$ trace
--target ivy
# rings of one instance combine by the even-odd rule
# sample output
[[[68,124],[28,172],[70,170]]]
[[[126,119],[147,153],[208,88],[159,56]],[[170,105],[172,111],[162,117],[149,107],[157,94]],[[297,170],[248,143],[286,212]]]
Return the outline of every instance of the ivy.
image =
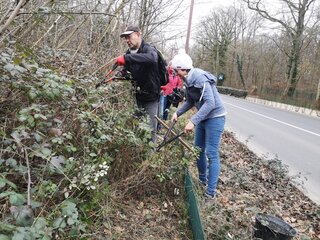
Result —
[[[12,182],[4,178],[0,177],[0,189],[5,188],[3,187],[9,186],[14,189],[18,189],[17,188],[16,184],[15,184]]]
[[[2,215],[1,221],[13,223],[12,227],[0,237],[14,239],[52,239],[56,238],[65,239],[72,237],[81,237],[83,233],[92,231],[86,224],[101,224],[101,202],[107,198],[110,193],[110,187],[107,180],[111,173],[111,165],[116,164],[121,156],[121,151],[128,151],[128,157],[145,158],[149,155],[152,147],[150,129],[147,118],[138,119],[134,117],[134,109],[130,94],[118,97],[124,86],[109,86],[96,90],[90,84],[97,82],[98,78],[73,79],[64,76],[36,62],[37,56],[27,49],[19,49],[27,53],[18,53],[14,51],[0,54],[0,67],[7,66],[3,71],[3,77],[6,81],[0,91],[4,92],[3,96],[8,96],[7,106],[0,112],[6,118],[6,123],[0,127],[0,135],[3,140],[0,144],[2,150],[0,158],[0,201],[12,209],[16,207],[17,211],[26,206],[28,189],[31,195],[31,206],[35,215],[33,223],[27,226],[22,227],[14,221],[14,216],[7,211]],[[30,171],[31,179],[31,189],[27,188],[26,177]],[[168,180],[168,169],[162,166],[161,172]],[[155,164],[156,168],[161,166],[159,158]],[[26,167],[28,158],[30,166]]]
[[[11,205],[16,206],[22,206],[25,202],[26,204],[26,197],[25,199],[24,195],[14,192],[10,191],[7,191],[0,193],[0,199],[2,198],[9,197],[9,201]]]

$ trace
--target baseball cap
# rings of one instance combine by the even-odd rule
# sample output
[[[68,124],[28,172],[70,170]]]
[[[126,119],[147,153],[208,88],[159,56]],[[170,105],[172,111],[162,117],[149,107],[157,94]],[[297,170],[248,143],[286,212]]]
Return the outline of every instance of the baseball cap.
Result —
[[[192,69],[193,67],[193,62],[190,56],[184,52],[184,53],[180,51],[179,52],[177,55],[176,54],[172,60],[172,68],[175,69]]]
[[[127,35],[129,35],[134,32],[140,32],[140,31],[139,27],[135,26],[130,26],[124,31],[126,32],[123,32],[120,36],[121,38]]]

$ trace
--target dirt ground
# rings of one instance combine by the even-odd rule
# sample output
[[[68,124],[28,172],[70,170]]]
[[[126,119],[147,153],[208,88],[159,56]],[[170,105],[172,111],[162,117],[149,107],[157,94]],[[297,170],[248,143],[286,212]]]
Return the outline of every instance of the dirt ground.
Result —
[[[237,141],[231,133],[225,132],[222,140],[221,149],[221,174],[218,189],[218,195],[216,201],[213,205],[209,205],[201,199],[199,200],[204,229],[208,239],[253,239],[253,235],[255,222],[255,217],[257,213],[263,213],[279,217],[296,229],[298,233],[294,239],[299,239],[303,240],[312,239],[320,239],[320,208],[308,198],[291,183],[295,181],[298,185],[301,181],[298,176],[294,179],[287,176],[288,171],[286,167],[282,165],[280,161],[276,159],[269,161],[264,160],[258,157],[243,144]],[[201,194],[202,190],[198,185],[196,190]]]
[[[281,165],[279,160],[266,161],[258,157],[243,144],[237,141],[231,133],[225,132],[222,139],[220,156],[221,160],[221,174],[218,189],[218,194],[214,203],[205,202],[202,196],[204,189],[197,184],[196,170],[194,162],[189,164],[198,198],[199,207],[203,226],[207,239],[236,239],[240,240],[253,239],[255,216],[259,213],[264,213],[280,217],[298,231],[297,240],[320,239],[320,208],[310,200],[291,183],[300,179],[292,179],[287,176],[287,168]],[[105,225],[105,233],[112,239],[164,239],[182,240],[193,239],[187,219],[187,212],[185,208],[183,194],[183,181],[181,180],[159,187],[158,179],[152,178],[148,173],[150,169],[146,166],[144,170],[140,170],[130,181],[138,183],[130,187],[132,191],[124,197],[114,192],[113,206],[115,206],[109,216],[109,223]],[[180,189],[181,194],[175,195],[173,189]]]

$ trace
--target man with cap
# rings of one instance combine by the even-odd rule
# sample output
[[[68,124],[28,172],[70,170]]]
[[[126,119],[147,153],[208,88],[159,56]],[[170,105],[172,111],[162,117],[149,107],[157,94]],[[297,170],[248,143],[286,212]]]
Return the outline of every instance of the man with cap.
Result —
[[[150,119],[150,126],[152,130],[152,140],[154,143],[156,139],[157,121],[154,116],[158,114],[160,90],[160,80],[158,66],[158,55],[155,48],[143,40],[139,27],[135,26],[130,26],[119,36],[125,40],[129,48],[124,55],[118,56],[116,59],[118,65],[125,66],[123,70],[131,72],[136,90],[135,95],[138,108],[144,112],[146,112]]]

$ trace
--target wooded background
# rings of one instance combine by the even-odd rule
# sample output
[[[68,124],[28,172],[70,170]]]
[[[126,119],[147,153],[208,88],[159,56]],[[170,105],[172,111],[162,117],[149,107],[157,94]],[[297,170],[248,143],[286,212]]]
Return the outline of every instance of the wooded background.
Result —
[[[225,76],[224,86],[246,89],[251,94],[264,98],[320,109],[320,72],[319,68],[320,60],[320,25],[319,2],[315,0],[277,0],[271,5],[269,1],[243,0],[236,0],[233,6],[226,8],[215,8],[198,23],[195,23],[191,34],[193,41],[190,53],[194,60],[194,65],[217,74],[222,72]],[[161,0],[93,0],[89,1],[81,0],[60,1],[56,0],[43,1],[39,0],[0,0],[0,40],[1,48],[7,47],[11,45],[27,47],[31,50],[45,48],[58,53],[54,61],[63,63],[65,73],[78,75],[99,73],[113,58],[123,53],[126,47],[119,37],[120,33],[130,24],[140,25],[145,39],[155,45],[164,52],[169,61],[180,47],[175,40],[180,39],[182,35],[186,35],[187,25],[186,12],[188,12],[190,3],[185,1]],[[69,72],[75,64],[87,64],[92,72]]]
[[[96,84],[105,79],[104,73],[111,68],[117,56],[122,55],[127,47],[118,35],[130,24],[140,25],[145,39],[162,51],[169,60],[184,46],[190,2],[181,0],[111,0],[49,0],[0,0],[0,240],[51,239],[192,239],[184,200],[183,174],[187,166],[196,171],[194,161],[197,151],[182,151],[180,144],[169,144],[159,152],[154,152],[155,145],[149,142],[151,137],[147,118],[136,119],[135,114],[134,89],[130,81],[114,81],[96,88]],[[319,107],[319,3],[314,0],[295,1],[275,0],[280,6],[263,6],[267,0],[254,3],[250,0],[238,0],[228,8],[215,8],[197,24],[194,18],[190,53],[195,65],[211,72],[225,74],[224,86],[249,90],[251,95],[312,107]],[[221,153],[222,161],[221,187],[216,207],[210,207],[203,216],[207,236],[211,239],[252,239],[252,220],[258,212],[267,212],[282,217],[299,231],[298,240],[320,239],[318,206],[314,204],[292,185],[285,166],[277,159],[265,162],[236,141],[232,133],[223,134]],[[176,124],[175,129],[183,129],[188,120],[188,115]],[[199,187],[198,196],[202,196],[205,190]],[[183,138],[191,144],[192,135]]]

